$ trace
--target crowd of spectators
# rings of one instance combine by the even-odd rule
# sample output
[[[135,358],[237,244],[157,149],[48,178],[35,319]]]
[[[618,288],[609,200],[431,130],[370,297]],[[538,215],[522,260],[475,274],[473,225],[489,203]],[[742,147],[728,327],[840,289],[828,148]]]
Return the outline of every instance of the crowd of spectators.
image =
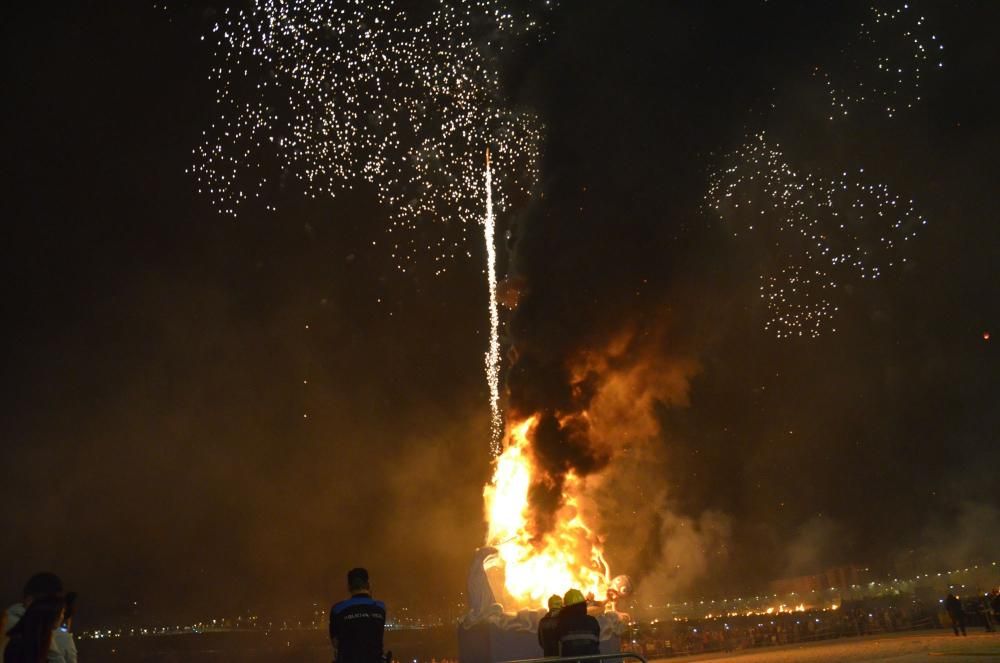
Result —
[[[895,598],[845,602],[836,609],[811,610],[763,615],[748,615],[662,621],[651,623],[635,623],[623,637],[622,649],[643,654],[649,659],[705,652],[734,651],[761,647],[891,632],[935,628],[951,628],[952,621],[942,604],[895,597]],[[993,613],[995,600],[973,595],[963,601],[967,622],[971,627],[979,626],[990,630],[998,615]]]

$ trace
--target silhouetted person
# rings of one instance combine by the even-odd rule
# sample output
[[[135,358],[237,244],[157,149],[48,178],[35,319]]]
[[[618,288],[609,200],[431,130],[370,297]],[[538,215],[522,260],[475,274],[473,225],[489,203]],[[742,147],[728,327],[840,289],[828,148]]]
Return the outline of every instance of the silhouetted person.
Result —
[[[337,663],[383,663],[383,634],[386,616],[385,604],[371,598],[368,570],[361,568],[354,568],[347,573],[347,583],[351,598],[333,605],[331,609],[329,632]]]
[[[961,629],[961,636],[966,636],[966,623],[964,610],[961,601],[953,593],[949,593],[945,600],[945,608],[951,618],[953,630],[957,637]]]
[[[559,657],[559,651],[558,616],[563,604],[562,596],[554,595],[548,599],[548,613],[540,619],[538,629],[538,641],[545,657]]]
[[[4,651],[3,663],[66,663],[66,659],[52,648],[54,632],[62,622],[64,617],[65,599],[60,596],[47,596],[32,600],[22,616],[8,632],[9,640]]]
[[[28,580],[23,589],[21,601],[10,606],[6,612],[8,630],[14,627],[23,616],[30,605],[36,599],[48,596],[61,596],[63,592],[63,585],[61,580],[57,575],[47,572],[41,572],[34,575]]]
[[[993,616],[991,594],[986,594],[978,599],[977,603],[978,603],[977,607],[983,618],[986,632],[993,632],[994,630]]]
[[[563,606],[558,616],[559,655],[563,657],[594,655],[600,653],[600,626],[595,618],[587,614],[587,604],[584,596],[580,590],[572,589],[564,595]]]
[[[5,613],[6,622],[5,633],[14,630],[34,602],[42,599],[56,597],[62,599],[63,593],[63,585],[61,579],[55,574],[47,572],[42,572],[34,575],[27,581],[22,593],[22,600],[8,608]],[[70,642],[72,648],[71,658],[69,652],[59,650],[58,643],[53,654],[53,661],[61,661],[65,660],[69,663],[75,663],[76,659],[75,643]],[[71,642],[73,636],[69,635]]]

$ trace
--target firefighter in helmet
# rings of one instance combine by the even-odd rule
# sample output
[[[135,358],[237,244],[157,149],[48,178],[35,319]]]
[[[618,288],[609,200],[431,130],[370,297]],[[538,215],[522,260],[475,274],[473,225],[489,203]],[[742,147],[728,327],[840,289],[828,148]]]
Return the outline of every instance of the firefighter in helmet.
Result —
[[[600,653],[600,626],[597,620],[587,613],[587,602],[582,592],[577,589],[571,589],[564,595],[563,606],[559,613],[558,621],[559,653],[561,657],[595,655]]]
[[[543,651],[543,656],[548,657],[559,657],[558,616],[563,604],[563,598],[557,595],[553,595],[548,600],[548,611],[546,615],[541,618],[538,628],[538,641]]]

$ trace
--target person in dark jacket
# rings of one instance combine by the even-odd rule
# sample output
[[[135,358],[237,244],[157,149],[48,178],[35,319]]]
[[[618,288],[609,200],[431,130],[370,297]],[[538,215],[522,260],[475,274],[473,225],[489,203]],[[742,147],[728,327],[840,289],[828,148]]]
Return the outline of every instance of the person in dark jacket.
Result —
[[[960,629],[962,637],[966,635],[966,622],[964,610],[961,601],[953,593],[949,593],[945,600],[945,608],[951,618],[954,635],[959,636]]]
[[[371,595],[368,571],[362,568],[355,568],[348,572],[347,580],[351,598],[335,604],[331,607],[329,633],[334,649],[336,663],[383,663],[383,635],[386,616],[386,610],[383,602],[374,600]]]
[[[587,614],[587,604],[584,596],[580,590],[571,589],[564,596],[563,605],[558,618],[559,653],[561,657],[595,655],[600,653],[600,625],[595,618]]]
[[[540,619],[538,630],[538,641],[543,651],[543,656],[548,657],[559,657],[558,616],[562,607],[563,601],[562,597],[553,594],[548,601],[548,613]]]
[[[992,595],[988,593],[978,599],[979,604],[978,609],[983,617],[985,629],[986,632],[991,632],[995,631],[992,604]]]

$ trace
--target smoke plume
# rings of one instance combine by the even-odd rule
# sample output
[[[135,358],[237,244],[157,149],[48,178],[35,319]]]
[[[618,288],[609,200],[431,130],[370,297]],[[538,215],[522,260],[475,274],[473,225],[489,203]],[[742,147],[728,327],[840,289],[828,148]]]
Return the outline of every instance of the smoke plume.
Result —
[[[533,534],[539,538],[552,529],[560,506],[563,484],[570,473],[587,481],[587,497],[580,503],[589,522],[595,522],[606,539],[611,563],[632,575],[651,595],[685,588],[706,572],[713,556],[726,556],[731,527],[728,515],[709,510],[694,518],[678,513],[670,499],[661,468],[669,462],[661,422],[673,409],[688,406],[691,381],[700,368],[689,352],[672,350],[668,317],[638,311],[618,324],[596,325],[578,338],[560,333],[547,337],[524,325],[513,353],[514,363],[508,379],[510,412],[515,421],[533,415],[540,417],[530,442],[538,471],[531,493]],[[530,312],[533,291],[524,302]]]

